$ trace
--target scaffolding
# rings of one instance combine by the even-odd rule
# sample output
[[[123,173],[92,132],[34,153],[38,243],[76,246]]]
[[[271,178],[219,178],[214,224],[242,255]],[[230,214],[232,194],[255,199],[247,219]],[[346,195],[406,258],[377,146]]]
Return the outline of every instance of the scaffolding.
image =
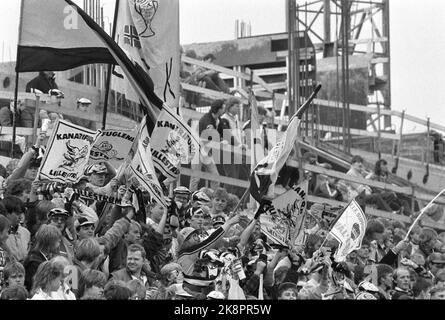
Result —
[[[289,75],[289,91],[290,111],[294,110],[291,104],[299,101],[301,96],[306,96],[305,92],[298,92],[296,84],[302,80],[297,78],[300,73],[295,71],[296,56],[300,51],[297,43],[292,42],[292,35],[302,30],[309,36],[315,47],[317,59],[335,57],[337,66],[337,90],[339,97],[336,102],[342,113],[342,135],[343,151],[350,153],[351,140],[350,79],[350,56],[365,55],[370,56],[369,73],[371,79],[368,90],[367,104],[376,106],[378,111],[382,107],[387,110],[391,110],[390,78],[390,44],[389,21],[389,0],[366,1],[352,0],[321,0],[309,2],[305,2],[298,0],[287,0],[286,12],[287,22],[287,31],[289,35],[289,72],[293,72]],[[391,128],[391,117],[377,113],[368,113],[367,124],[380,134],[382,128]]]

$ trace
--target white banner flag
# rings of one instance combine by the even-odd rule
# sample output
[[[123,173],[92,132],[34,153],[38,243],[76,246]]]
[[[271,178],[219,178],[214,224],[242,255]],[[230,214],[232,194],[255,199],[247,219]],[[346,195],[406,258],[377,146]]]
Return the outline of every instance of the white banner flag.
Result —
[[[109,129],[105,130],[98,130],[98,136],[91,150],[89,164],[106,161],[116,168],[120,166],[126,158],[131,148],[136,136],[136,130],[122,130]]]
[[[116,22],[116,41],[132,60],[145,69],[152,79],[154,84],[154,93],[170,107],[176,107],[179,103],[179,77],[180,55],[179,28],[179,0],[120,0]],[[120,92],[125,93],[127,98],[133,101],[138,101],[132,90],[119,79],[114,78],[113,88]],[[122,75],[117,67],[116,73]]]
[[[272,200],[272,208],[264,213],[260,215],[261,230],[268,238],[271,242],[279,245],[291,247],[293,245],[298,245],[304,242],[303,235],[304,235],[303,228],[304,219],[306,211],[306,200],[308,184],[308,180],[306,180]]]
[[[63,183],[68,182],[76,183],[83,174],[88,162],[91,149],[97,137],[98,133],[62,120],[58,120],[53,130],[50,138],[48,142],[46,152],[39,171],[39,175],[40,179],[46,179]]]
[[[190,163],[200,149],[198,139],[187,124],[185,124],[183,119],[170,108],[166,107],[161,112],[156,123],[155,129],[152,134],[151,146],[152,150],[152,159],[155,167],[167,178],[163,183],[168,183],[176,180],[180,172],[180,165]]]
[[[158,203],[167,207],[167,203],[165,201],[162,189],[157,178],[153,165],[151,156],[150,137],[149,138],[146,122],[146,118],[145,116],[141,123],[138,135],[137,147],[134,155],[130,163],[129,168],[132,175],[129,179],[133,184],[140,185],[149,192],[152,198]]]
[[[335,223],[330,232],[330,233],[335,239],[339,241],[339,246],[334,256],[337,262],[344,261],[347,255],[353,251],[358,249],[361,247],[361,243],[366,231],[367,221],[366,217],[358,203],[353,199]]]

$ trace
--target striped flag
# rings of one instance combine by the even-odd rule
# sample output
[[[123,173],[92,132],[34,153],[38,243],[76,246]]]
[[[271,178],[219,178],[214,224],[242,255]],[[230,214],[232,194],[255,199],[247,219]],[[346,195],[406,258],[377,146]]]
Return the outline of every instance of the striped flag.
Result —
[[[154,92],[153,81],[141,65],[130,60],[126,54],[110,36],[80,8],[72,0],[22,0],[22,4],[16,72],[45,71],[49,70],[56,71],[65,70],[86,64],[97,63],[105,63],[118,64],[122,72],[128,80],[147,114],[147,127],[150,134],[153,130],[158,116],[163,107],[163,102]]]

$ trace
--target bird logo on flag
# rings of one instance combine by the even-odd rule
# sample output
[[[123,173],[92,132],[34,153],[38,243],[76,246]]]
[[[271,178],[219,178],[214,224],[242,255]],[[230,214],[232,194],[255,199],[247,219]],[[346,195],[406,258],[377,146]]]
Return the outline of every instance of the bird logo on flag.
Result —
[[[152,21],[158,9],[158,1],[150,0],[132,0],[135,11],[139,15],[141,19],[135,21],[136,27],[138,31],[140,37],[151,37],[155,35],[155,33],[151,27]]]
[[[58,167],[64,168],[70,171],[73,171],[83,163],[87,158],[88,150],[88,146],[86,145],[81,148],[76,147],[71,145],[71,141],[67,141],[69,142],[66,142],[67,152],[62,155],[65,159],[61,165]]]

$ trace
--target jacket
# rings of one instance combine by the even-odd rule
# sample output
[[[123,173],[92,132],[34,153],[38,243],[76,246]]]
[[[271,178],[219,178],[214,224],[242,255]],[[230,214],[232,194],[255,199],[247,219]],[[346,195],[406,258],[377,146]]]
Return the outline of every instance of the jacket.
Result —
[[[133,278],[130,273],[128,269],[125,267],[121,269],[112,273],[111,272],[110,278],[115,280],[119,280],[124,282],[126,283],[132,280]],[[146,286],[147,288],[154,285],[154,281],[156,280],[156,275],[152,272],[143,267],[141,271],[141,276],[145,276],[147,279]]]
[[[31,89],[37,89],[43,92],[43,93],[47,93],[52,89],[58,89],[57,85],[53,79],[48,79],[44,74],[40,73],[38,76],[29,81],[26,85],[26,92],[31,92]]]
[[[205,114],[200,118],[199,123],[199,135],[201,135],[203,131],[212,127],[213,127],[213,129],[217,130],[219,122],[219,119],[215,119],[212,114],[210,110],[209,112]]]
[[[25,286],[29,292],[32,288],[33,282],[33,277],[37,270],[40,264],[44,262],[49,260],[41,251],[31,250],[24,262],[25,274]]]
[[[29,231],[25,227],[19,226],[16,233],[9,234],[7,241],[6,239],[6,244],[10,250],[12,254],[19,262],[23,263],[23,262],[28,254],[29,245],[31,236]]]

